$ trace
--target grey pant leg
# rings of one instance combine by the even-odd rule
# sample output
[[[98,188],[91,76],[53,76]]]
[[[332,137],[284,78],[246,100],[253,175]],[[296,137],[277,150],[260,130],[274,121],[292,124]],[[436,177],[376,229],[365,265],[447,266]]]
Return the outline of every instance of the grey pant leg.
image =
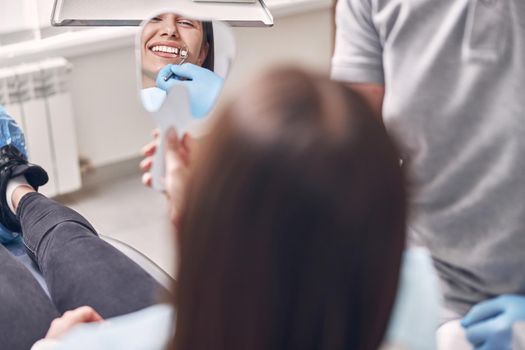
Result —
[[[24,265],[14,258],[6,248],[0,245],[0,349],[25,350],[30,349],[33,343],[44,337],[52,320],[60,315],[41,287]]]
[[[23,197],[16,212],[21,223],[24,240],[28,252],[40,269],[45,279],[54,304],[60,313],[85,305],[91,306],[105,318],[126,314],[152,305],[157,302],[159,294],[163,289],[148,273],[119,251],[98,237],[97,233],[87,220],[75,211],[37,193],[32,193]]]

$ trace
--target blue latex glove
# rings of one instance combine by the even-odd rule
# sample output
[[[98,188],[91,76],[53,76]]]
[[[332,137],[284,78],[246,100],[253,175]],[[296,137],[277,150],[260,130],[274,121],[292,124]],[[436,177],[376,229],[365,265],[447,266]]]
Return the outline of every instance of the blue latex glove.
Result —
[[[206,116],[211,110],[215,103],[223,85],[223,79],[213,72],[205,68],[189,63],[185,63],[181,65],[175,65],[169,64],[162,69],[157,76],[156,83],[159,88],[165,91],[169,91],[174,85],[185,85],[189,92],[192,115],[196,118],[200,118]],[[176,74],[167,81],[163,81],[165,77],[172,73]]]
[[[466,336],[469,341],[476,349],[491,350],[511,350],[512,340],[512,327],[515,322],[525,320],[525,296],[513,295],[503,295],[492,299],[484,301],[474,306],[462,320],[461,325],[465,328]]]

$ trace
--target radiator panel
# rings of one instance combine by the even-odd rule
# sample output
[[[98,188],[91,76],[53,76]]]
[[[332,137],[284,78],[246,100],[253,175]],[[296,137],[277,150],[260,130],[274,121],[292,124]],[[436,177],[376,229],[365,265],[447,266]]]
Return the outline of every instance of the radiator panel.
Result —
[[[50,180],[48,184],[41,188],[40,192],[48,196],[53,196],[67,193],[77,190],[81,187],[81,179],[76,132],[72,102],[67,83],[71,68],[68,62],[62,58],[45,60],[41,62],[0,69],[0,99],[7,111],[24,131],[30,162],[41,165],[48,172]]]

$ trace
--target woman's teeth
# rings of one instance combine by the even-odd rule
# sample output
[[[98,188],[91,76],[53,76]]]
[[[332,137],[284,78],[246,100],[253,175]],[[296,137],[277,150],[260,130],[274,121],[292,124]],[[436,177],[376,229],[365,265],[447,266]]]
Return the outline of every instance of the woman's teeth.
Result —
[[[180,50],[178,49],[180,48],[165,46],[155,46],[151,48],[151,51],[156,52],[170,53],[171,54],[179,55]]]

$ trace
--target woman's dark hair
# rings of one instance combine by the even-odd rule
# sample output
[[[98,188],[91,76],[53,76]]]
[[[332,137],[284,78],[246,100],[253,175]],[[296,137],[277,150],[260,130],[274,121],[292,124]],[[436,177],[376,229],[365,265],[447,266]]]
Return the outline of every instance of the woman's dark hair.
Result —
[[[400,262],[405,240],[405,217],[406,205],[404,178],[395,147],[382,125],[356,94],[342,84],[295,69],[276,69],[256,80],[219,114],[216,126],[198,154],[186,194],[180,228],[181,255],[175,302],[177,313],[175,335],[170,348],[180,350],[319,350],[377,349],[383,338],[396,293]]]
[[[206,22],[202,22],[203,26],[203,41],[208,44],[208,53],[206,58],[201,67],[207,68],[209,70],[214,71],[214,38],[213,23],[208,21],[204,21]]]

